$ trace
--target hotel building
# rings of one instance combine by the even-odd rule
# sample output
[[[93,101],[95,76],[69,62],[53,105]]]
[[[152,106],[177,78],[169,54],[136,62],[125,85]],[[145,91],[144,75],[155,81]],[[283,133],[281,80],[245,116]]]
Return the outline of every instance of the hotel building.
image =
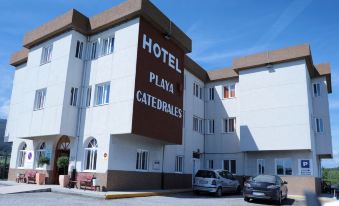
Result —
[[[96,16],[87,17],[74,9],[25,34],[22,50],[12,55],[10,64],[15,67],[15,73],[6,133],[6,138],[13,143],[9,179],[14,180],[17,174],[32,169],[48,175],[48,182],[57,184],[59,172],[56,162],[59,156],[66,155],[70,158],[69,171],[94,173],[98,183],[106,190],[114,190],[176,188],[189,188],[192,184],[192,175],[200,168],[227,169],[238,177],[262,174],[277,174],[289,182],[289,194],[302,194],[304,189],[319,191],[321,172],[321,159],[332,158],[332,147],[328,100],[328,94],[332,93],[330,68],[329,64],[314,65],[309,45],[300,45],[233,59],[231,67],[207,71],[186,55],[192,51],[192,40],[148,0],[129,0]],[[36,163],[43,156],[50,158],[50,165],[40,166]]]

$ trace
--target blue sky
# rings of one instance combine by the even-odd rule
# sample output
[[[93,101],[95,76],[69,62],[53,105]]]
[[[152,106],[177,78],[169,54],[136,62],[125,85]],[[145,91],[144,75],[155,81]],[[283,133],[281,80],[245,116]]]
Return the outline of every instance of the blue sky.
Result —
[[[330,109],[334,156],[333,160],[324,161],[324,166],[331,167],[339,167],[339,49],[339,1],[329,0],[325,1],[319,0],[257,0],[208,0],[173,0],[169,1],[159,0],[151,0],[158,7],[185,32],[190,36],[193,42],[193,52],[189,55],[206,69],[212,69],[230,66],[232,58],[267,50],[281,48],[293,45],[307,43],[311,45],[314,64],[329,62],[332,68],[332,80],[333,92],[330,96]],[[92,16],[122,2],[122,0],[71,0],[54,0],[49,1],[41,0],[28,1],[23,0],[2,1],[0,11],[0,117],[6,119],[11,92],[14,70],[8,63],[11,54],[21,48],[24,33],[35,28],[72,8],[74,8],[88,16]]]

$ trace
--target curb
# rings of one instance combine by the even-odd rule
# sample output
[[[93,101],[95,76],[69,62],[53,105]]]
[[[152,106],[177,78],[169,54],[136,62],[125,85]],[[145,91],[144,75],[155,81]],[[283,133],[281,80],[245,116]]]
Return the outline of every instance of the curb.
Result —
[[[330,198],[324,197],[318,197],[319,201],[324,203],[325,202],[333,202],[338,200]],[[305,200],[305,196],[301,195],[288,195],[288,198],[298,199],[301,200]]]
[[[181,189],[179,190],[162,191],[156,192],[142,192],[136,193],[118,194],[106,194],[105,197],[106,201],[108,199],[117,199],[126,198],[141,197],[158,196],[162,196],[172,194],[188,192],[192,191],[192,189]]]

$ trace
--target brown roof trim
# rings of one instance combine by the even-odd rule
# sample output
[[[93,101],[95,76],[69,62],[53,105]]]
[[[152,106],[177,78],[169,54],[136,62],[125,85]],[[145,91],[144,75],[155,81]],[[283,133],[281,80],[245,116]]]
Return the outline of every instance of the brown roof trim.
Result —
[[[309,44],[305,44],[301,45],[293,46],[285,48],[269,51],[259,53],[243,57],[233,59],[233,68],[237,71],[248,69],[255,67],[263,66],[271,64],[279,63],[296,60],[301,59],[305,59],[310,75],[314,77],[314,67]]]
[[[188,56],[186,55],[185,54],[184,65],[185,69],[191,73],[199,79],[204,82],[210,81],[206,71],[198,64]]]
[[[209,77],[209,81],[217,81],[231,79],[240,77],[239,76],[239,75],[234,69],[230,68],[224,68],[220,69],[207,71],[208,77]]]
[[[324,64],[319,64],[315,65],[316,70],[316,74],[315,77],[320,76],[325,76],[327,84],[327,87],[328,93],[332,93],[331,75],[331,73],[330,64],[326,63],[322,63]]]
[[[36,45],[45,41],[53,37],[69,30],[74,29],[80,32],[85,34],[89,34],[90,29],[89,28],[89,22],[88,18],[76,10],[72,8],[71,10],[49,22],[37,28],[32,31],[25,34],[24,39],[23,46],[29,49]]]
[[[23,46],[27,48],[31,48],[36,45],[64,32],[73,29],[86,35],[89,35],[97,33],[116,25],[120,24],[134,18],[142,16],[148,20],[161,31],[171,36],[171,38],[187,53],[192,51],[192,40],[181,30],[155,6],[148,0],[129,0],[125,2],[90,18],[73,9],[45,24],[26,34],[24,38]]]
[[[28,56],[28,54],[29,50],[25,48],[23,48],[23,49],[11,55],[10,64],[11,65],[16,67],[27,62]]]

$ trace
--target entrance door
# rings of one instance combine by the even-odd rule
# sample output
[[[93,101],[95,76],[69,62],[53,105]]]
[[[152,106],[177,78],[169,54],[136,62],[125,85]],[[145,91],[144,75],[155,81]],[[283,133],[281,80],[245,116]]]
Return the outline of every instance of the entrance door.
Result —
[[[70,140],[68,136],[62,136],[59,141],[56,148],[54,166],[54,182],[55,184],[59,184],[59,175],[69,174],[68,173],[68,166],[65,170],[61,168],[59,169],[57,166],[57,161],[59,157],[64,156],[68,157],[69,159],[70,153]]]

